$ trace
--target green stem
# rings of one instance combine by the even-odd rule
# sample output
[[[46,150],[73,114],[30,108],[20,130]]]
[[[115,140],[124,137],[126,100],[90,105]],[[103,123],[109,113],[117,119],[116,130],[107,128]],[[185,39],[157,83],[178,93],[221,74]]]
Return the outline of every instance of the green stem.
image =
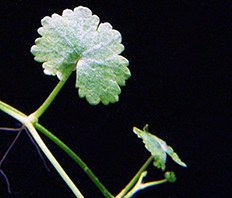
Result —
[[[49,160],[60,175],[72,191],[75,195],[78,198],[84,198],[84,197],[72,181],[63,169],[55,158],[47,147],[44,143],[35,129],[31,122],[27,122],[29,123],[25,123],[25,125],[30,132],[33,138]]]
[[[49,131],[41,125],[38,122],[37,124],[36,122],[35,127],[50,139],[56,144],[63,150],[79,165],[86,173],[98,188],[103,194],[105,197],[110,198],[114,198],[114,197],[105,187],[98,179],[94,174],[88,167],[81,159],[81,158],[76,155],[67,145],[60,140],[54,135]]]
[[[67,80],[69,78],[67,78],[64,80],[59,81],[59,82],[53,90],[48,97],[40,107],[32,114],[30,115],[32,115],[36,118],[38,119],[50,105],[57,95]]]
[[[162,184],[167,182],[167,179],[162,179],[162,180],[150,182],[144,183],[142,188],[140,189],[144,189],[148,187],[152,187],[153,186]]]
[[[124,197],[125,198],[130,198],[136,194],[137,192],[149,187],[161,184],[167,182],[167,179],[165,179],[157,181],[150,182],[144,183],[143,180],[146,175],[147,175],[147,171],[144,171],[140,176],[137,182],[134,186]]]
[[[116,197],[116,198],[120,198],[124,196],[134,185],[138,180],[141,174],[145,171],[148,166],[152,161],[153,160],[153,156],[150,156],[146,162],[144,164],[139,170],[137,173],[127,185]]]
[[[53,141],[61,148],[72,158],[76,161],[78,165],[82,168],[95,184],[104,195],[104,196],[108,198],[112,198],[114,197],[104,186],[93,173],[81,159],[68,147],[61,141],[41,125],[38,123],[38,119],[50,105],[57,95],[65,83],[67,81],[68,77],[66,79],[59,82],[48,97],[40,107],[33,113],[28,116],[28,117],[24,114],[16,109],[5,103],[1,101],[0,102],[0,109],[15,118],[18,119],[21,123],[25,123],[24,119],[26,118],[30,124],[33,124],[36,128],[42,132]],[[73,186],[72,182],[69,182],[68,186],[72,189],[70,186]],[[51,157],[49,149],[45,149],[47,153],[49,151],[49,157]],[[62,178],[66,177],[68,175],[61,174]],[[63,168],[56,165],[59,169]],[[56,163],[54,160],[54,156],[53,162],[51,163]],[[44,146],[42,147],[46,146],[43,142]],[[44,147],[43,149],[41,148],[44,152]],[[36,142],[39,140],[35,140]],[[33,133],[32,136],[34,137]],[[47,155],[46,152],[45,155]],[[67,179],[64,180],[67,181]]]
[[[12,117],[13,117],[22,123],[25,118],[26,116],[27,118],[27,116],[13,107],[7,104],[0,100],[0,110],[1,110]]]
[[[38,145],[52,164],[57,171],[76,196],[78,198],[84,198],[83,196],[75,185],[65,172],[63,169],[52,154],[42,140],[33,125],[33,124],[36,119],[35,120],[34,116],[27,116],[13,107],[1,101],[0,102],[0,110],[1,110],[19,121],[24,125],[26,126],[33,138]]]

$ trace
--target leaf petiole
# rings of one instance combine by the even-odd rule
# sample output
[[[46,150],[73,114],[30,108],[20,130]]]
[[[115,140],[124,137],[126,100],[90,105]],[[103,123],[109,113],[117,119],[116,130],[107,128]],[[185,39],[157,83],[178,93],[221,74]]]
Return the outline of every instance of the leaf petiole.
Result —
[[[130,192],[129,192],[123,197],[126,198],[130,198],[139,191],[149,187],[161,184],[167,182],[167,179],[163,179],[158,181],[149,182],[145,183],[143,183],[143,178],[147,175],[147,171],[144,171],[140,176],[137,182]]]
[[[132,179],[127,185],[116,197],[116,198],[120,198],[124,197],[125,193],[126,195],[128,191],[133,187],[140,177],[143,172],[145,171],[148,166],[153,160],[153,156],[150,156],[148,159],[143,165]]]
[[[62,80],[59,81],[59,82],[47,98],[43,103],[35,112],[31,114],[31,116],[33,115],[34,117],[38,119],[46,110],[50,105],[53,101],[63,86],[66,82],[68,78],[71,74],[71,72],[66,79]]]

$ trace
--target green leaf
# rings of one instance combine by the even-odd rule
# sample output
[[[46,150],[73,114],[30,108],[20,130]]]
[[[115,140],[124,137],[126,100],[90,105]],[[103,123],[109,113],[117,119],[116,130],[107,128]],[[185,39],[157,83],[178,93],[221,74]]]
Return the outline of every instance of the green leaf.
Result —
[[[168,182],[173,183],[176,181],[176,177],[174,172],[172,171],[168,172],[165,172],[164,176],[167,180]]]
[[[124,50],[124,46],[121,43],[121,33],[111,28],[113,27],[108,23],[103,23],[99,24],[99,20],[98,16],[92,14],[91,10],[85,7],[79,6],[73,10],[67,9],[63,11],[62,16],[54,14],[50,17],[46,16],[41,20],[42,26],[38,29],[38,33],[43,36],[35,40],[35,44],[31,49],[32,54],[35,56],[35,60],[39,62],[43,62],[44,73],[50,75],[56,75],[61,80],[65,80],[70,76],[71,72],[76,70],[76,87],[79,88],[79,97],[85,97],[90,104],[97,105],[100,101],[105,105],[116,102],[121,91],[119,85],[124,86],[126,81],[131,75],[128,67],[129,63],[128,60],[119,54]]]
[[[187,165],[183,162],[181,160],[171,147],[166,144],[166,142],[154,135],[148,132],[148,125],[146,125],[143,131],[135,127],[133,128],[133,132],[138,135],[139,138],[142,138],[143,142],[144,142],[145,146],[150,153],[151,151],[151,153],[154,158],[154,166],[163,170],[165,170],[166,159],[167,155],[165,154],[168,154],[175,162],[184,167],[187,167]]]

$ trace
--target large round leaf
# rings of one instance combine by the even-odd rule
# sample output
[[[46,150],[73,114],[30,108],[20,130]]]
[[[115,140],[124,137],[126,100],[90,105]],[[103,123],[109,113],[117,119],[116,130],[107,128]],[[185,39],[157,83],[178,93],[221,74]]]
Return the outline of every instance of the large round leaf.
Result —
[[[72,71],[76,71],[76,87],[79,88],[79,97],[85,97],[89,103],[94,105],[99,103],[100,101],[104,104],[107,104],[116,102],[121,91],[119,86],[125,86],[125,80],[130,77],[130,72],[127,66],[129,64],[128,60],[119,54],[124,50],[124,46],[121,43],[121,34],[116,30],[112,29],[112,26],[108,23],[103,23],[99,24],[99,19],[96,15],[92,15],[91,10],[85,7],[79,6],[72,11],[68,9],[64,10],[61,16],[57,14],[54,14],[50,17],[47,16],[42,19],[42,27],[38,28],[38,32],[42,37],[36,39],[35,44],[31,49],[32,54],[35,56],[35,60],[39,62],[43,62],[44,74],[55,75],[61,80],[66,80]]]

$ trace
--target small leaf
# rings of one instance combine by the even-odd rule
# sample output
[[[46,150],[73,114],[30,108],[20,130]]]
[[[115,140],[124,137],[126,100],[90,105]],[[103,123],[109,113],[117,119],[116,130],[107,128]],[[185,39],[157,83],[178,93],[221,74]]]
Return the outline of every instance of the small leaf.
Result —
[[[124,49],[124,47],[121,43],[121,34],[116,30],[112,29],[112,26],[108,23],[103,23],[99,24],[99,20],[98,16],[92,14],[91,10],[85,7],[79,6],[73,10],[67,9],[63,11],[62,16],[54,14],[50,17],[46,16],[41,20],[42,26],[38,29],[38,33],[43,37],[37,39],[31,49],[32,54],[35,56],[35,60],[39,62],[43,62],[44,73],[50,75],[56,75],[61,80],[66,80],[70,75],[72,71],[76,70],[76,88],[79,88],[79,97],[85,97],[90,104],[97,105],[100,101],[105,105],[116,102],[121,91],[119,86],[124,86],[126,81],[131,75],[128,67],[129,63],[127,59],[119,55]]]
[[[181,160],[171,147],[166,144],[166,142],[154,135],[148,132],[148,126],[147,124],[144,128],[144,131],[141,130],[135,127],[133,128],[133,132],[138,135],[139,138],[142,138],[146,148],[151,153],[154,158],[154,165],[158,168],[162,168],[160,169],[165,170],[166,158],[167,157],[166,152],[175,162],[184,167],[187,167],[187,165],[183,162]]]
[[[167,180],[168,182],[173,183],[175,182],[177,178],[176,177],[174,172],[172,171],[168,172],[165,172],[164,176]]]

